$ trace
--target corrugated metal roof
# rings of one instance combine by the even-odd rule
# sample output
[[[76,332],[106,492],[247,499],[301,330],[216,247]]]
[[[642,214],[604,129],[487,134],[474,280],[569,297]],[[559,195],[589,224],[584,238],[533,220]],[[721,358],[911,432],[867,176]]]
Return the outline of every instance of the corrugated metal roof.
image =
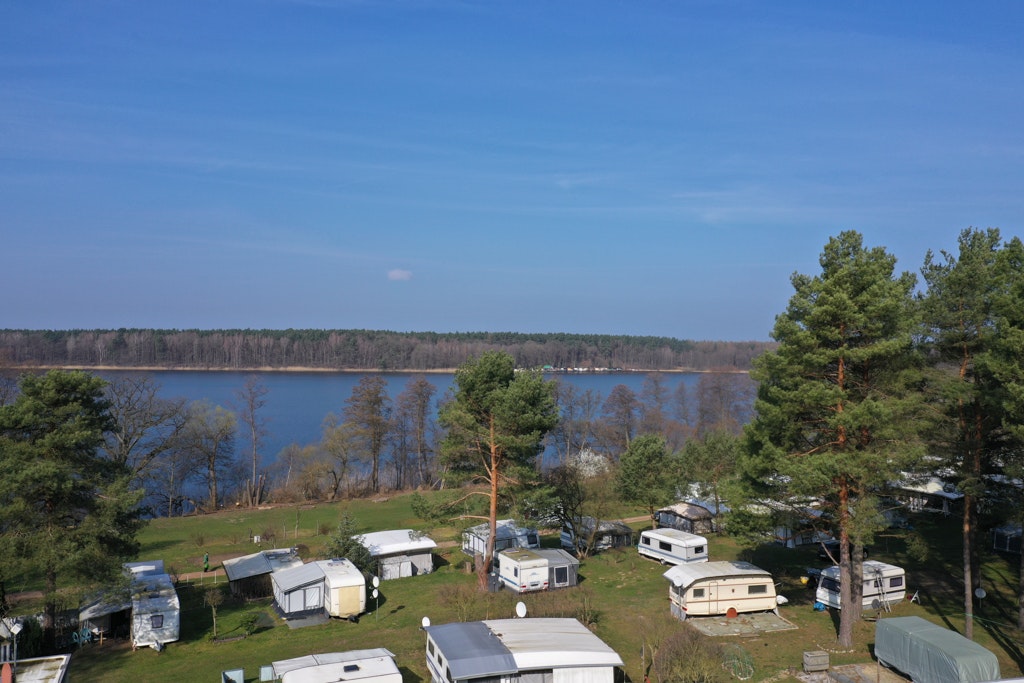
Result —
[[[222,561],[222,565],[229,581],[234,581],[270,573],[273,569],[270,562],[261,550],[261,552]]]
[[[690,586],[696,581],[703,579],[721,577],[756,576],[770,576],[769,572],[747,562],[739,561],[717,561],[712,562],[678,565],[664,572],[663,576],[678,587]]]
[[[283,570],[304,564],[294,548],[283,548],[281,549],[263,550],[252,554],[226,560],[221,563],[230,582]]]
[[[361,541],[373,557],[402,553],[434,549],[437,544],[427,536],[419,536],[409,529],[389,530],[368,533],[361,536]]]
[[[318,563],[314,562],[282,570],[271,574],[271,580],[275,584],[282,590],[289,591],[302,586],[324,580],[325,576],[324,572]]]

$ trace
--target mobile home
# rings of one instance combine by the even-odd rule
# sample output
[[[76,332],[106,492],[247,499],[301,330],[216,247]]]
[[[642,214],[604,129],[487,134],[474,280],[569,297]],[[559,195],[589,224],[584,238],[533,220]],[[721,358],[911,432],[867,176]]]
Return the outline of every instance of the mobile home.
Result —
[[[575,531],[567,526],[563,528],[560,534],[560,543],[563,549],[575,552],[585,549],[588,545],[591,553],[618,547],[633,545],[634,531],[622,521],[596,520],[592,517],[583,517],[577,522]]]
[[[353,618],[365,611],[366,595],[366,584],[364,575],[348,559],[338,558],[330,560],[316,561],[272,573],[271,578],[274,591],[274,605],[276,610],[284,619],[305,617],[321,613],[340,618]]]
[[[708,561],[708,546],[706,537],[671,528],[642,531],[638,545],[638,553],[659,561],[664,564],[682,564]]]
[[[773,579],[768,572],[749,563],[740,561],[718,561],[677,565],[662,574],[670,582],[669,591],[671,613],[681,620],[689,617],[721,615],[734,616],[739,613],[777,611],[777,599]]]
[[[883,608],[887,610],[893,605],[902,601],[906,595],[905,570],[901,567],[873,560],[864,560],[863,565],[863,592],[862,607],[872,609]],[[840,608],[840,567],[834,566],[821,571],[815,595],[816,601],[829,607]],[[879,605],[874,605],[877,599]]]
[[[501,586],[521,593],[577,586],[579,561],[573,556],[561,549],[518,549],[503,551],[496,556],[498,576]]]
[[[496,533],[494,547],[494,553],[513,548],[522,548],[533,549],[540,548],[540,539],[538,531],[534,528],[522,527],[517,526],[512,518],[496,521]],[[463,533],[462,551],[470,556],[485,555],[487,543],[490,533],[489,523],[485,523],[466,529]]]
[[[283,683],[326,683],[338,681],[363,681],[367,683],[402,683],[402,676],[394,660],[394,654],[383,648],[343,652],[316,654],[273,662],[269,667],[274,680]]]
[[[657,510],[654,515],[655,520],[660,528],[673,528],[691,533],[700,534],[711,533],[715,531],[715,514],[707,507],[695,502],[680,502],[673,505]]]
[[[617,669],[623,666],[622,658],[597,636],[578,621],[570,618],[520,618],[471,622],[460,622],[424,627],[427,634],[426,661],[433,683],[482,683],[501,680],[544,681],[551,683],[614,683]]]
[[[424,535],[416,533],[409,529],[374,532],[362,535],[359,540],[368,549],[375,564],[375,573],[382,580],[387,580],[431,573],[433,569],[433,550],[437,546],[436,542]]]
[[[168,643],[178,641],[180,626],[180,604],[173,582],[168,574],[164,573],[162,560],[154,563],[141,562],[125,564],[126,569],[131,573],[131,615],[130,634],[133,648],[150,647],[159,651]]]
[[[324,573],[325,581],[325,595],[324,606],[328,614],[333,617],[352,619],[366,610],[366,580],[361,571],[350,561],[343,558],[321,561],[316,563]]]

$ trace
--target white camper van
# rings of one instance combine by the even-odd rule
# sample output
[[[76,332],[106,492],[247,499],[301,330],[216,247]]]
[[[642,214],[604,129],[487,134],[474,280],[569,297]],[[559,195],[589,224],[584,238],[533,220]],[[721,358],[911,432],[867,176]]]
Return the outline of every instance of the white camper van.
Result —
[[[638,553],[659,561],[664,564],[670,564],[674,565],[708,561],[708,546],[706,537],[671,528],[659,529],[642,531],[638,545]]]
[[[527,549],[509,549],[498,554],[499,578],[504,586],[520,593],[547,590],[548,586],[548,560],[535,552]]]
[[[903,600],[906,594],[905,570],[901,567],[873,560],[864,560],[863,565],[863,607],[870,609],[883,608],[887,610],[893,605]],[[822,570],[815,595],[816,601],[833,608],[841,608],[840,599],[840,567],[834,566]],[[877,599],[879,606],[874,605]]]
[[[566,551],[559,549],[539,549],[533,550],[520,549],[504,551],[496,555],[499,580],[504,587],[519,593],[572,587],[577,585],[579,561]]]
[[[721,615],[734,616],[739,613],[777,611],[777,599],[773,579],[768,572],[749,563],[740,561],[718,561],[678,565],[665,572],[663,576],[670,581],[669,593],[672,614],[682,620],[688,617]]]

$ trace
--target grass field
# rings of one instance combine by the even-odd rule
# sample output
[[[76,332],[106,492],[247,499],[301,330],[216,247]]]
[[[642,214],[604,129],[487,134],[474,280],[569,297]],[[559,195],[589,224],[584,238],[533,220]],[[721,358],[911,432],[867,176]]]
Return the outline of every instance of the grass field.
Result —
[[[121,640],[83,646],[73,657],[70,674],[73,681],[219,681],[221,670],[244,668],[247,682],[259,681],[259,667],[273,661],[315,653],[377,647],[391,649],[408,683],[425,683],[424,635],[418,626],[425,615],[435,624],[459,620],[513,617],[515,603],[523,598],[530,616],[569,616],[581,619],[622,656],[628,680],[643,681],[643,664],[669,633],[689,627],[669,617],[667,583],[661,576],[665,568],[630,549],[605,552],[582,563],[580,587],[521,597],[507,591],[484,595],[476,590],[476,576],[467,572],[465,555],[447,543],[458,539],[456,528],[427,528],[410,510],[410,496],[400,495],[376,502],[362,499],[338,504],[231,511],[199,517],[154,520],[141,535],[143,549],[139,559],[163,559],[168,570],[179,575],[202,570],[202,555],[209,552],[214,567],[221,559],[256,551],[249,535],[274,536],[263,547],[298,546],[311,557],[316,556],[344,511],[348,511],[365,531],[399,528],[422,529],[441,544],[432,575],[383,582],[379,602],[356,623],[335,620],[323,625],[293,630],[275,615],[268,600],[246,603],[226,599],[217,612],[218,641],[212,638],[213,622],[210,608],[203,606],[203,591],[215,584],[227,592],[223,579],[179,585],[183,620],[180,640],[159,653],[149,649],[134,651]],[[772,572],[788,602],[779,612],[798,629],[760,636],[719,638],[754,665],[753,680],[792,680],[792,672],[800,669],[804,650],[828,650],[833,665],[871,661],[874,624],[868,619],[856,625],[856,648],[837,652],[835,614],[813,611],[813,592],[799,581],[807,566],[823,566],[812,548],[785,549],[771,543],[752,550],[741,549],[731,539],[716,536],[709,539],[711,559],[747,559]],[[874,558],[902,565],[907,568],[909,592],[919,591],[920,604],[905,602],[893,607],[893,616],[920,615],[962,632],[964,620],[958,580],[959,541],[955,522],[928,516],[913,520],[933,550],[923,562],[908,555],[904,540],[897,535],[882,538],[871,553]],[[974,639],[998,654],[1004,678],[1022,675],[1024,634],[1014,629],[1016,567],[1002,557],[986,555],[985,587],[988,594],[979,608]],[[260,614],[260,627],[245,638],[242,620],[254,611]],[[557,533],[544,537],[545,545],[558,546]]]

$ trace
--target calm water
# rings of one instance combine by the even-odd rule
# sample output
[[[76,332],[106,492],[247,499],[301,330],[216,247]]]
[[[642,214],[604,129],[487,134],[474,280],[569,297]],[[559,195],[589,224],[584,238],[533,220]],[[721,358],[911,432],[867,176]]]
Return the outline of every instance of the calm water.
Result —
[[[319,441],[324,418],[329,414],[341,414],[352,391],[364,375],[357,373],[268,373],[259,375],[260,381],[268,389],[261,415],[267,421],[263,452],[265,461],[268,465],[284,447],[293,443],[302,446]],[[162,371],[145,373],[159,385],[161,395],[167,398],[184,398],[190,401],[202,400],[234,410],[240,403],[236,396],[252,373],[241,372]],[[590,389],[601,394],[602,400],[608,396],[614,386],[622,383],[639,395],[645,378],[645,373],[605,373],[601,374],[561,374],[548,376],[575,385],[581,392]],[[701,375],[694,373],[662,373],[663,384],[669,392],[674,392],[679,383],[686,383],[690,397]],[[411,373],[385,373],[389,396],[395,400],[415,374]],[[440,400],[453,385],[453,374],[425,374],[425,378],[438,388],[435,399]],[[97,374],[109,379],[128,373],[111,371]]]

